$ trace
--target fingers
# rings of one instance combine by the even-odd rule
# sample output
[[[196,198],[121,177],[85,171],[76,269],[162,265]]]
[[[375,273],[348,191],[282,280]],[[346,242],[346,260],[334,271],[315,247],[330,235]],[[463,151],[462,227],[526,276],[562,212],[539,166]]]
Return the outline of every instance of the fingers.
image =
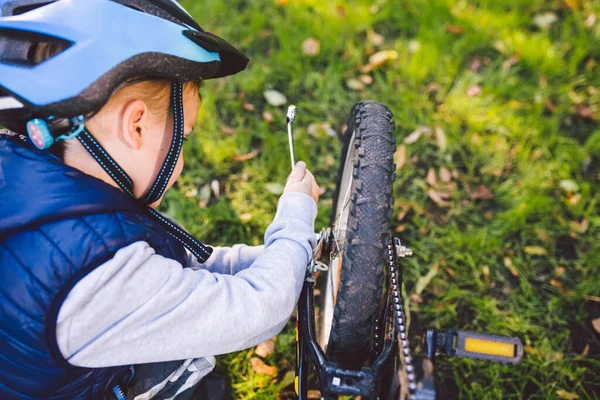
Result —
[[[306,164],[302,161],[298,161],[300,162],[297,162],[292,171],[288,177],[288,181],[298,181],[296,182],[302,181],[305,176],[306,171]]]
[[[284,189],[284,193],[293,192],[301,192],[306,194],[313,198],[317,202],[320,195],[320,189],[312,173],[306,168],[306,164],[302,161],[299,161],[294,167],[292,171],[288,176],[286,185]]]
[[[302,180],[305,181],[314,181],[314,177],[312,173],[308,170],[306,168],[305,173],[305,174]]]
[[[308,170],[307,169],[304,177],[302,181],[303,182],[309,185],[310,191],[309,195],[317,202],[320,194],[320,189],[312,173]]]

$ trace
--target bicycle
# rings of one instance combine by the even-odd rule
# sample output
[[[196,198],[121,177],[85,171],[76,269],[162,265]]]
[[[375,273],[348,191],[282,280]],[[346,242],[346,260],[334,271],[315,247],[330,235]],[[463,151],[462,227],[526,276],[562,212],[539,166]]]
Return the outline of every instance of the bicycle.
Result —
[[[395,148],[393,115],[386,106],[374,101],[362,101],[353,107],[348,120],[333,206],[330,226],[318,233],[318,240],[299,301],[296,328],[297,357],[295,390],[300,400],[307,399],[309,364],[314,364],[322,399],[334,399],[341,395],[360,395],[362,399],[436,399],[434,372],[436,355],[440,354],[517,364],[523,356],[523,347],[520,339],[457,330],[439,331],[427,330],[422,339],[422,353],[413,360],[410,349],[405,304],[401,296],[402,280],[402,266],[399,260],[412,255],[412,251],[390,233],[389,224],[393,206],[392,187],[395,176],[393,157]],[[315,283],[320,286],[318,333],[315,327]],[[320,260],[328,260],[328,267]],[[293,150],[290,129],[290,146]]]

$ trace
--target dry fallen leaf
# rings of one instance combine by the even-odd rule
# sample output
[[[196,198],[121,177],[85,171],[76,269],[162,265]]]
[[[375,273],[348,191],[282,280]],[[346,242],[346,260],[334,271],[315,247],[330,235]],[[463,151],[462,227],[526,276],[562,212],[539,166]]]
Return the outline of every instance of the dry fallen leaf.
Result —
[[[241,221],[245,223],[246,222],[250,221],[252,218],[252,214],[250,213],[244,213],[239,216]]]
[[[441,167],[439,171],[440,178],[442,182],[446,183],[450,182],[452,178],[451,173],[447,168],[443,167]]]
[[[426,177],[426,181],[430,186],[435,187],[437,184],[437,179],[435,171],[433,168],[429,168],[428,173]]]
[[[447,137],[443,129],[438,125],[437,124],[434,131],[435,135],[436,143],[441,152],[445,151],[447,147]]]
[[[442,207],[446,207],[450,206],[450,203],[444,200],[442,195],[443,194],[432,189],[431,189],[427,191],[429,198],[435,202],[438,206]]]
[[[593,106],[589,106],[582,104],[578,104],[575,106],[576,110],[576,115],[581,118],[584,119],[591,121],[595,121],[596,119],[596,111],[594,107]]]
[[[404,139],[404,143],[409,144],[415,143],[424,134],[430,134],[431,132],[431,128],[423,126],[422,126],[420,127],[419,127]]]
[[[268,111],[264,111],[262,114],[263,119],[267,122],[270,123],[274,120],[273,114],[272,113]]]
[[[400,209],[398,213],[397,218],[398,221],[402,221],[405,217],[410,209],[411,208],[407,205],[402,203],[401,202],[398,206]]]
[[[223,125],[220,129],[221,132],[227,135],[231,135],[236,133],[238,131],[234,128]]]
[[[533,355],[537,355],[541,352],[536,348],[534,348],[530,346],[524,346],[524,349],[527,354]]]
[[[318,390],[308,390],[307,392],[307,396],[309,400],[314,400],[318,399],[320,400],[322,397],[321,392]]]
[[[403,169],[406,164],[407,158],[407,150],[406,145],[403,144],[399,146],[398,147],[395,153],[395,158],[394,156],[396,166],[396,170],[400,170]]]
[[[276,182],[274,183],[267,183],[264,185],[267,190],[271,193],[275,195],[280,195],[283,193],[284,187],[281,183]]]
[[[533,255],[539,256],[543,255],[547,255],[547,250],[544,248],[540,246],[525,246],[523,250],[528,254]]]
[[[600,318],[597,318],[591,321],[592,325],[595,331],[600,334]]]
[[[482,267],[482,275],[485,281],[488,281],[489,279],[490,271],[490,267],[487,265],[486,265]]]
[[[186,191],[185,194],[186,197],[191,198],[195,197],[198,193],[197,187],[196,189],[195,187],[191,189]]]
[[[579,191],[579,185],[575,181],[568,179],[566,180],[561,180],[559,183],[560,188],[567,192],[575,193]]]
[[[508,70],[513,66],[518,63],[520,59],[520,55],[518,54],[513,54],[509,59],[503,62],[503,70],[507,71]]]
[[[578,10],[579,8],[579,1],[577,0],[563,0],[566,5],[570,8],[574,10]]]
[[[373,82],[373,77],[370,75],[361,75],[360,74],[359,79],[363,84],[367,85],[371,85]]]
[[[562,294],[564,293],[564,289],[562,284],[560,281],[553,279],[552,279],[548,282],[550,282],[550,285],[558,289],[558,291]]]
[[[509,269],[509,270],[513,276],[517,277],[521,274],[519,272],[514,265],[512,261],[509,257],[504,257],[504,260],[503,260],[505,267]]]
[[[449,23],[446,23],[444,27],[448,32],[453,34],[456,35],[460,35],[464,32],[464,28],[463,28],[459,26],[453,25]]]
[[[558,390],[556,393],[561,399],[570,400],[578,399],[580,397],[575,393],[567,392],[567,391],[560,389],[562,390]]]
[[[319,54],[320,50],[320,44],[319,40],[316,39],[311,37],[303,41],[302,46],[302,50],[305,55],[311,56],[315,56]]]
[[[250,152],[246,154],[233,156],[232,159],[235,161],[246,161],[251,159],[255,157],[259,154],[260,151],[257,149],[255,149]]]
[[[210,184],[206,184],[201,188],[199,196],[199,202],[198,204],[200,208],[206,208],[210,200],[211,194],[211,189]]]
[[[307,133],[312,136],[317,137],[320,132],[325,132],[328,136],[332,137],[336,137],[337,135],[336,131],[332,127],[331,123],[325,122],[322,122],[318,123],[311,123],[307,128]]]
[[[367,40],[372,44],[377,47],[381,46],[385,41],[385,38],[381,35],[370,29],[367,33]]]
[[[590,345],[588,344],[586,344],[581,354],[582,357],[587,357],[589,353]]]
[[[353,78],[346,80],[346,84],[348,88],[353,90],[358,91],[365,89],[365,86],[360,80]]]
[[[412,302],[416,304],[418,304],[422,303],[422,298],[419,294],[413,293],[409,296],[409,297]]]
[[[371,55],[369,59],[369,63],[361,68],[361,72],[367,73],[380,66],[390,60],[394,60],[398,58],[398,53],[394,50],[382,50]]]
[[[408,49],[410,53],[415,53],[419,51],[421,47],[421,45],[419,41],[417,40],[410,40],[408,43]]]
[[[425,92],[428,93],[435,93],[439,91],[440,89],[440,85],[435,82],[430,82],[425,88]]]
[[[552,24],[558,20],[558,18],[556,14],[552,12],[546,12],[544,13],[535,15],[533,19],[534,24],[538,26],[541,29],[548,29]]]
[[[255,353],[259,356],[264,358],[274,353],[275,349],[275,341],[274,339],[270,339],[264,342],[263,342],[256,346],[255,351]]]
[[[470,70],[475,73],[477,73],[480,71],[482,64],[481,58],[479,57],[474,57],[472,61],[471,60]]]
[[[585,26],[588,27],[592,27],[595,23],[597,19],[596,15],[593,13],[586,18],[585,22]]]
[[[570,222],[570,226],[573,231],[577,233],[583,234],[584,233],[588,230],[589,224],[588,220],[584,218],[581,222],[576,221],[572,221]]]
[[[467,90],[466,94],[468,97],[472,97],[480,94],[481,92],[481,87],[478,85],[471,85]]]
[[[397,59],[398,55],[398,53],[394,50],[384,50],[377,52],[370,56],[369,59],[369,63],[376,67],[381,65],[387,61]]]
[[[449,267],[444,264],[443,267],[446,272],[452,277],[456,277],[456,273],[453,269]]]
[[[281,106],[287,104],[287,97],[280,92],[275,90],[268,90],[263,93],[263,94],[267,102],[271,105],[276,107]]]
[[[272,376],[276,375],[278,371],[277,367],[273,366],[269,366],[265,364],[262,360],[256,357],[254,357],[250,359],[250,360],[253,371],[254,371],[259,374]]]
[[[467,192],[470,198],[474,199],[483,200],[490,200],[494,199],[494,195],[493,194],[487,186],[482,184],[478,186],[475,190],[471,191],[468,185],[465,185],[465,189]]]
[[[218,198],[220,197],[220,184],[218,180],[212,180],[210,186],[212,191],[215,197]]]

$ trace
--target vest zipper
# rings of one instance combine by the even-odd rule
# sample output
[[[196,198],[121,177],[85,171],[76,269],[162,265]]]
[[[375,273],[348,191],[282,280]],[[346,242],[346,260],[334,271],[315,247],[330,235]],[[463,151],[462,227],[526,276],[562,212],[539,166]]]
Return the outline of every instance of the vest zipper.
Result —
[[[113,387],[113,391],[117,399],[118,400],[127,400],[127,399],[120,385],[117,385]]]

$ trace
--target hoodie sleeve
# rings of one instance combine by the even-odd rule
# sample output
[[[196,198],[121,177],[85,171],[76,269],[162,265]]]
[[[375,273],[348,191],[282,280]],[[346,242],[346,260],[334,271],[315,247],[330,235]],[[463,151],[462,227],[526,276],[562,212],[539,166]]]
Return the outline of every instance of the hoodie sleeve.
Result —
[[[306,269],[315,245],[314,223],[317,209],[313,198],[301,193],[287,193],[280,198],[276,215],[266,232],[264,249],[248,267],[237,272],[237,268],[219,273],[205,269],[185,268],[177,262],[158,255],[146,242],[137,242],[118,251],[113,258],[82,279],[69,293],[59,312],[57,323],[57,341],[61,353],[72,365],[93,368],[108,366],[156,362],[205,357],[236,351],[253,346],[279,333],[291,315],[300,294]]]
[[[237,244],[230,247],[213,247],[213,252],[207,261],[202,264],[198,262],[195,256],[188,252],[187,267],[198,269],[203,269],[217,273],[234,275],[243,270],[251,266],[255,259],[264,252],[264,246],[248,246],[244,244]]]

